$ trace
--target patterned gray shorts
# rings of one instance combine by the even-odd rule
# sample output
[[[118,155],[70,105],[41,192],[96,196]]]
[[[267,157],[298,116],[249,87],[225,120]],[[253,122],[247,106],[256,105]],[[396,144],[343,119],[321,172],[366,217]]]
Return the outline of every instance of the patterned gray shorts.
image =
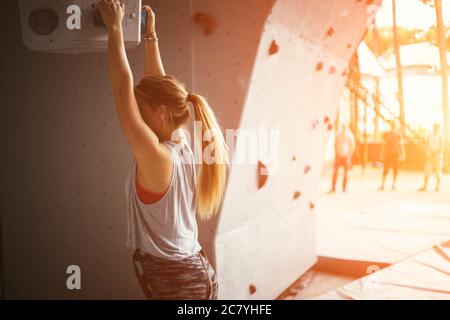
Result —
[[[133,262],[137,277],[144,292],[148,299],[157,300],[217,300],[218,287],[216,274],[203,251],[190,256],[180,261],[174,261],[158,258],[143,252],[137,249],[133,256]]]

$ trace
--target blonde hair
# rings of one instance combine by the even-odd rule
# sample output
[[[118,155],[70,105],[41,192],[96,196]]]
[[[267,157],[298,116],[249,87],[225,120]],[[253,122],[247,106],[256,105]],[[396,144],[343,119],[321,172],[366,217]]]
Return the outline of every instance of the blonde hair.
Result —
[[[220,206],[225,188],[227,170],[227,166],[229,162],[227,148],[224,137],[216,118],[205,97],[198,94],[189,94],[185,88],[184,84],[171,74],[162,76],[158,75],[147,76],[142,79],[135,89],[135,93],[141,97],[148,104],[153,107],[165,105],[172,121],[173,129],[178,128],[186,123],[190,116],[188,102],[192,103],[193,107],[195,120],[201,122],[202,128],[201,144],[202,156],[198,182],[196,186],[197,200],[197,210],[199,215],[202,220],[207,220],[217,212]],[[205,162],[203,158],[206,148],[212,151],[213,157],[213,161]],[[204,138],[207,135],[209,138],[206,142]]]

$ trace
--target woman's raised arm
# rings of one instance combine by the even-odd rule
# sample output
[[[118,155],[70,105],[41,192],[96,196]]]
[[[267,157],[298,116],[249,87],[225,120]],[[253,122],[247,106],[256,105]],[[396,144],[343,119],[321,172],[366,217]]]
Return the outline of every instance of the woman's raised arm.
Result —
[[[156,34],[155,21],[155,15],[153,11],[150,6],[146,5],[142,7],[147,13],[147,21],[146,30],[144,34],[144,40],[143,38],[145,48],[144,57],[144,76],[157,75],[165,75],[164,69],[159,50],[158,39]]]
[[[103,0],[97,5],[108,31],[108,64],[109,76],[115,101],[117,113],[123,130],[138,163],[148,161],[149,159],[156,160],[164,158],[166,153],[165,147],[162,147],[157,136],[145,122],[140,113],[134,93],[134,85],[132,72],[126,54],[123,36],[122,23],[124,12],[124,5],[118,0]]]

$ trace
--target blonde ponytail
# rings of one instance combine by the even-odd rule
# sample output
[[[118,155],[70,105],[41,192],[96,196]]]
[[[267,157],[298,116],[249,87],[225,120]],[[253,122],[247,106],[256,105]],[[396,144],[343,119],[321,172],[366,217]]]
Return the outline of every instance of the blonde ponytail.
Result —
[[[225,187],[227,166],[229,162],[226,143],[215,116],[212,110],[209,106],[205,98],[197,94],[189,94],[188,99],[194,106],[195,121],[201,121],[202,129],[201,145],[202,153],[201,165],[199,175],[199,179],[197,185],[197,208],[199,215],[202,220],[208,219],[218,211],[221,203]],[[211,148],[214,160],[210,162],[205,162],[204,155],[205,148]],[[210,135],[210,141],[205,141],[204,137],[206,133]]]

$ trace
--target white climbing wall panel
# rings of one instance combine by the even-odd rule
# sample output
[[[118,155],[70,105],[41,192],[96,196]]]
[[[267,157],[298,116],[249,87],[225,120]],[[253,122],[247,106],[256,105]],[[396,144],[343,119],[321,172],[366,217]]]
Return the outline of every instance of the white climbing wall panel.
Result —
[[[346,78],[348,62],[365,31],[367,22],[374,10],[361,1],[313,1],[281,0],[276,2],[265,24],[256,56],[250,81],[247,85],[247,95],[243,107],[240,128],[274,129],[279,131],[280,143],[277,158],[272,160],[278,170],[267,181],[261,189],[257,189],[257,164],[233,166],[216,236],[215,247],[216,262],[221,286],[220,298],[274,298],[315,262],[314,200],[328,135],[334,122],[339,100]],[[238,139],[237,144],[244,143],[245,139]],[[274,54],[269,53],[271,46]]]
[[[177,75],[190,90],[207,96],[224,129],[270,129],[279,133],[278,170],[264,182],[258,178],[257,162],[232,165],[222,210],[213,220],[200,224],[200,239],[219,275],[219,298],[273,299],[315,262],[314,199],[328,132],[332,127],[345,80],[348,61],[362,37],[378,1],[338,0],[192,0],[150,1],[156,13],[160,48],[167,72]],[[9,30],[8,45],[2,50],[10,67],[0,74],[2,107],[0,128],[3,139],[1,210],[8,298],[142,298],[130,261],[131,251],[125,247],[126,232],[124,182],[131,163],[131,152],[121,131],[115,111],[107,77],[106,54],[62,55],[34,52],[23,47],[19,9],[15,0],[4,3],[9,14],[0,23]],[[80,265],[83,276],[81,291],[69,291],[66,287],[66,267],[72,264]],[[137,81],[143,74],[143,49],[139,47],[127,52]],[[244,145],[244,136],[236,138],[237,147]]]

